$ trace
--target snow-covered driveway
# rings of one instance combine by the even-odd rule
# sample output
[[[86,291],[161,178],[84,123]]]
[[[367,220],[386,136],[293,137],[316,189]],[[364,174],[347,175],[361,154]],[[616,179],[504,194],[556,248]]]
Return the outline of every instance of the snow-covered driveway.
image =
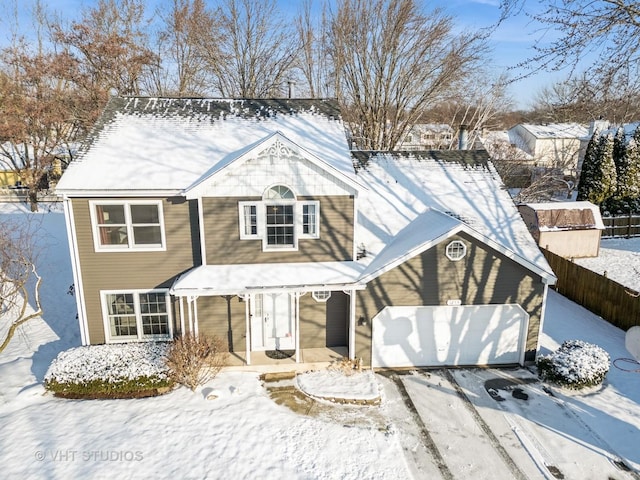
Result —
[[[576,400],[570,401],[546,387],[529,370],[461,369],[423,371],[394,377],[396,382],[400,381],[421,419],[425,430],[421,456],[416,456],[416,470],[428,470],[432,479],[433,464],[437,467],[439,476],[445,479],[478,478],[555,479],[613,479],[640,478],[627,467],[633,463],[622,457],[606,439],[607,432],[598,433],[589,424],[589,409]],[[634,429],[640,439],[640,432],[631,424],[628,429]]]

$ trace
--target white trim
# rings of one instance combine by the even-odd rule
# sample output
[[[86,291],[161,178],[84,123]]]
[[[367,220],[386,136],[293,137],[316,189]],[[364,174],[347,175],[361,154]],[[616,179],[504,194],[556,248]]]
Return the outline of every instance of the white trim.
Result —
[[[332,293],[331,290],[313,290],[312,293],[312,298],[317,302],[322,303],[326,303],[331,296]],[[329,294],[325,297],[323,297],[324,294]],[[315,295],[317,294],[322,294],[320,295]]]
[[[463,241],[459,240],[453,240],[447,244],[445,248],[445,256],[451,261],[456,262],[462,260],[466,256],[467,252],[467,246]],[[450,249],[454,251],[457,254],[460,256],[455,257]],[[458,250],[459,246],[461,248]]]
[[[188,296],[187,299],[187,309],[189,325],[189,332],[192,336],[194,333],[193,315],[192,306],[192,302],[193,296]]]
[[[537,359],[538,353],[540,349],[542,332],[543,332],[544,323],[546,311],[548,296],[549,285],[544,283],[543,292],[543,297],[539,323],[537,340],[536,344],[536,348],[534,354],[534,360]]]
[[[295,214],[299,220],[295,222],[295,227],[297,231],[297,237],[303,239],[320,239],[320,230],[321,226],[320,221],[320,202],[316,200],[300,200],[296,202],[295,210],[296,210]],[[311,234],[307,233],[308,234],[303,233],[304,227],[304,206],[313,206],[315,210],[314,214],[315,218],[314,227],[315,233]]]
[[[194,336],[198,338],[199,332],[198,309],[198,296],[193,297],[193,304],[194,324]]]
[[[77,240],[77,236],[75,228],[75,219],[72,202],[66,196],[63,200],[63,206],[65,214],[65,221],[68,240],[75,291],[78,321],[82,346],[87,346],[90,342],[89,329],[87,319],[84,291]]]
[[[118,343],[135,342],[159,340],[165,340],[173,338],[173,321],[171,297],[168,289],[164,288],[154,288],[150,289],[120,289],[100,290],[100,298],[104,330],[105,330],[105,343]],[[111,336],[109,320],[108,304],[106,299],[107,295],[114,295],[117,294],[134,294],[134,314],[136,318],[136,328],[137,332],[136,337],[130,336],[120,338]],[[140,309],[140,294],[146,293],[164,293],[168,326],[168,333],[165,335],[144,335],[143,331],[142,316]]]
[[[251,319],[252,315],[251,312],[251,308],[252,296],[248,295],[244,295],[245,309],[245,326],[246,330],[245,341],[245,346],[246,364],[251,366],[251,360],[250,356],[251,348]]]
[[[106,200],[90,200],[89,205],[94,247],[94,252],[134,252],[157,251],[166,251],[167,247],[166,242],[165,229],[162,199],[147,199],[129,200],[110,199]],[[100,205],[110,205],[123,206],[124,216],[124,224],[127,231],[127,245],[102,245],[100,241],[100,236],[98,222],[96,215],[96,207]],[[160,230],[160,245],[136,245],[133,230],[134,225],[131,216],[131,205],[156,205],[158,210],[158,214]]]
[[[488,246],[541,277],[543,283],[553,285],[557,280],[555,276],[509,249],[474,230],[463,223],[461,223],[438,237],[429,240],[408,251],[402,255],[371,272],[365,274],[358,279],[358,283],[368,283],[374,279],[400,265],[430,248],[459,233],[463,232],[469,235],[478,241]]]
[[[239,228],[239,238],[242,240],[257,240],[261,239],[260,233],[260,226],[263,222],[260,221],[260,214],[262,209],[259,201],[239,201],[238,204]],[[255,207],[256,211],[256,234],[249,234],[245,233],[246,228],[245,217],[245,208],[251,206]]]
[[[294,329],[295,341],[294,345],[295,351],[295,362],[300,364],[300,334],[299,336],[300,328],[300,317],[299,313],[300,309],[300,301],[299,303],[300,294],[297,292],[291,295],[294,305],[293,313],[294,317]]]
[[[179,300],[179,305],[180,321],[181,335],[184,336],[186,332],[185,331],[184,307],[184,297],[177,297]]]
[[[355,358],[355,339],[356,327],[355,329],[356,321],[356,290],[351,290],[348,292],[349,298],[349,340],[348,338],[349,346],[349,359],[354,360]]]
[[[357,207],[358,200],[357,196],[353,196],[353,215],[352,248],[352,261],[357,261],[358,249],[356,239],[356,226],[359,225],[358,218],[358,205]]]
[[[102,190],[66,189],[55,189],[56,194],[71,198],[110,198],[117,199],[125,197],[138,197],[142,198],[155,197],[183,197],[181,189],[157,190],[128,190],[124,189],[120,190]]]
[[[206,250],[206,241],[205,236],[204,223],[203,202],[202,197],[197,199],[198,217],[199,227],[198,229],[199,233],[199,237],[201,260],[201,265],[207,265]]]
[[[361,191],[367,191],[367,187],[330,164],[293,142],[285,136],[280,131],[276,131],[263,139],[255,143],[253,147],[231,160],[209,175],[199,179],[190,186],[184,189],[182,193],[188,200],[202,196],[208,184],[216,178],[223,175],[228,171],[237,168],[250,159],[254,158],[256,154],[263,151],[279,141],[299,156],[326,172],[352,189],[355,196]]]

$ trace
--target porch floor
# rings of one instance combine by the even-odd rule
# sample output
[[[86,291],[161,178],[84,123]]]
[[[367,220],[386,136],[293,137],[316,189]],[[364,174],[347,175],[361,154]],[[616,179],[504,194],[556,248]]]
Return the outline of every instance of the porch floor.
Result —
[[[330,363],[348,356],[348,347],[344,346],[336,347],[315,348],[301,349],[300,354],[300,363],[296,363],[295,358],[295,353],[292,357],[283,359],[273,359],[268,357],[264,351],[254,351],[250,352],[250,366],[246,362],[246,351],[230,352],[227,362],[227,366],[223,367],[223,371],[235,371],[235,370],[264,372],[299,371],[326,368]]]

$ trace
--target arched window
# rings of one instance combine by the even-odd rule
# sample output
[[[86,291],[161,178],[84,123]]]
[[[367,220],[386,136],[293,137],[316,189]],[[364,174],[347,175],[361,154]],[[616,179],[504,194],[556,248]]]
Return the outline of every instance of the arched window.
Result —
[[[293,250],[298,249],[298,239],[319,239],[319,200],[298,200],[293,190],[285,185],[279,184],[267,188],[262,195],[262,201],[239,201],[240,238],[245,240],[256,239],[262,239],[262,245],[263,251],[269,251],[286,249]]]

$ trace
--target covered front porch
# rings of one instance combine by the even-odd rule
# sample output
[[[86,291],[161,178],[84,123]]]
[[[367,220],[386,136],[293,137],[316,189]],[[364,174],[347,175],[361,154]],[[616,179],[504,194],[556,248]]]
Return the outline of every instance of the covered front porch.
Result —
[[[180,331],[219,337],[226,340],[229,350],[228,368],[245,368],[249,366],[273,371],[279,369],[293,370],[297,365],[324,364],[346,357],[355,359],[355,292],[363,287],[354,282],[362,267],[354,262],[332,262],[328,263],[300,264],[199,266],[177,278],[170,292],[178,300],[177,311]],[[287,285],[275,284],[274,278],[289,280]]]

